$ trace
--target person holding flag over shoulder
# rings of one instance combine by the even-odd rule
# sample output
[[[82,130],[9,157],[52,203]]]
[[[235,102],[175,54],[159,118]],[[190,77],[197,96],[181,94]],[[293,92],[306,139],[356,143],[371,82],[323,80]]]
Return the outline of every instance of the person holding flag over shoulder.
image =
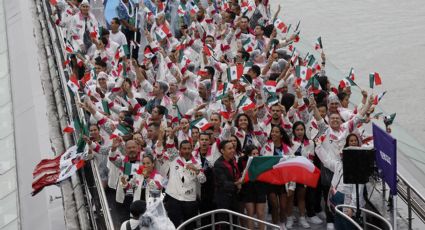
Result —
[[[131,44],[132,42],[136,44],[133,48],[132,55],[132,57],[136,59],[138,58],[138,54],[139,48],[137,44],[139,44],[141,35],[139,30],[137,27],[136,16],[138,9],[138,8],[135,3],[134,4],[132,0],[120,0],[120,2],[116,9],[118,19],[119,19],[121,23],[122,31],[124,34],[127,40],[128,44]]]

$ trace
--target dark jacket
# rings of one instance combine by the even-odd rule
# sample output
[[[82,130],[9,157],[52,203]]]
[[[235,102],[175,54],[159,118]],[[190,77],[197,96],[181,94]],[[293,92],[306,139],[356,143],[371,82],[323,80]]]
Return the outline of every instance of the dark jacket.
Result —
[[[218,208],[222,205],[231,203],[236,200],[237,192],[237,187],[234,183],[238,178],[239,170],[233,166],[237,164],[226,164],[222,155],[215,163],[214,165],[215,199]]]

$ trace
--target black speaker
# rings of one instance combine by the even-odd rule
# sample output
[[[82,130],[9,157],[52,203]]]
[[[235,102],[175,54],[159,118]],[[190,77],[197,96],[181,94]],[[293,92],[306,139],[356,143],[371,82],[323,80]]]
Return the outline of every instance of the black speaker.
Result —
[[[375,161],[375,150],[372,148],[349,147],[344,149],[343,150],[343,160],[342,158],[343,166],[343,182],[346,184],[364,184],[368,182],[369,178],[372,174],[374,169]]]

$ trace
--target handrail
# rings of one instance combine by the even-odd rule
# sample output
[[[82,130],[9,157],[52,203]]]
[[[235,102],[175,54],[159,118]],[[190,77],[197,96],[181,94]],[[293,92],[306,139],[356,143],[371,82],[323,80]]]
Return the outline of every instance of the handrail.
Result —
[[[226,209],[217,209],[211,211],[200,214],[187,220],[177,227],[177,230],[185,229],[184,228],[185,226],[194,221],[196,221],[202,218],[202,217],[211,216],[212,224],[198,228],[198,229],[202,229],[209,226],[214,227],[218,224],[222,224],[223,223],[231,225],[231,228],[236,225],[239,228],[247,229],[245,228],[237,225],[233,223],[232,219],[233,215],[242,218],[254,221],[255,222],[263,224],[268,227],[272,229],[280,229],[280,227],[271,223],[251,217],[243,214]],[[220,213],[224,213],[229,215],[229,222],[224,221],[216,222],[215,221],[215,217],[214,215]]]
[[[397,193],[402,200],[407,204],[408,208],[408,226],[410,230],[412,227],[412,210],[414,211],[422,222],[425,222],[425,198],[418,192],[416,188],[409,183],[408,180],[398,173],[397,172],[397,177],[398,181],[397,186]],[[412,191],[414,196],[412,199]]]
[[[112,219],[105,193],[100,178],[97,166],[92,160],[88,168],[94,179],[96,190],[90,189],[85,178],[83,178],[84,189],[86,193],[86,203],[90,205],[92,204],[93,195],[100,198],[93,200],[101,203],[99,204],[93,204],[99,207],[96,211],[101,215],[94,216],[93,207],[89,207],[90,215],[93,229],[104,229],[103,227],[109,230],[114,230]],[[59,79],[63,91],[63,95],[65,99],[67,113],[70,118],[77,116],[85,124],[87,119],[82,109],[77,107],[75,101],[80,101],[80,95],[76,94],[73,99],[67,86],[67,80],[72,70],[68,67],[64,67],[60,64],[58,66]],[[46,16],[49,20],[48,21],[50,30],[52,31],[51,42],[54,46],[54,55],[57,63],[62,63],[64,62],[66,53],[65,52],[65,48],[63,43],[64,39],[62,29],[54,25],[48,16],[49,9],[51,12],[50,4],[46,4],[46,0],[43,0],[44,9]],[[103,218],[103,224],[98,227],[96,221],[102,216]],[[77,142],[77,136],[73,135],[74,142]],[[94,191],[97,194],[93,194]]]
[[[350,208],[355,210],[358,209],[354,206],[349,205],[345,205],[341,204],[343,205],[337,205],[335,208],[336,213],[341,216],[343,217],[352,224],[358,229],[362,230],[363,229],[359,224],[346,214],[342,211],[339,209],[346,208]],[[382,221],[388,228],[386,229],[391,230],[393,229],[391,223],[383,217],[372,211],[362,208],[359,209],[363,212],[362,213],[368,214]],[[366,225],[372,226],[379,229],[381,229],[380,228],[372,224],[370,224],[366,222],[363,223]]]

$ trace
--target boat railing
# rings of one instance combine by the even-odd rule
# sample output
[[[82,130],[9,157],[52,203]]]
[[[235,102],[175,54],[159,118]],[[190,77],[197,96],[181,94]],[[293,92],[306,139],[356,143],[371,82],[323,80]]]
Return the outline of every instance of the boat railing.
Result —
[[[412,216],[412,211],[415,213],[422,223],[425,223],[425,199],[423,195],[419,193],[417,189],[409,183],[407,179],[405,179],[402,175],[398,174],[397,175],[397,188],[398,192],[397,195],[406,203],[407,207],[407,213],[408,229],[412,229],[412,223],[414,219]]]
[[[66,104],[66,108],[64,108],[68,116],[68,120],[77,117],[82,121],[83,125],[86,125],[88,118],[82,109],[78,107],[76,102],[80,101],[80,94],[72,94],[67,86],[67,83],[72,72],[71,67],[62,65],[66,59],[66,55],[62,28],[56,26],[51,19],[52,10],[48,0],[41,0],[41,5],[37,6],[42,8],[42,10],[46,19],[46,26],[49,32],[50,42],[52,45],[52,53],[55,57],[58,75],[62,90],[62,95]],[[114,230],[114,225],[105,193],[101,180],[98,167],[94,161],[90,161],[80,172],[79,175],[84,188],[85,205],[89,210],[88,216],[90,220],[92,229],[103,229]],[[77,143],[78,138],[81,134],[77,129],[72,137],[74,143]]]
[[[278,230],[281,228],[277,225],[271,224],[271,223],[254,218],[240,213],[225,209],[217,209],[207,212],[203,213],[189,219],[176,228],[178,230],[185,229],[186,226],[192,223],[196,223],[202,220],[200,218],[210,218],[211,222],[210,224],[207,224],[195,229],[197,230],[206,229],[215,229],[219,226],[228,226],[229,230],[238,229],[243,229],[250,230],[239,223],[234,221],[234,217],[237,217],[242,220],[248,220],[253,221],[254,224],[262,224],[268,228],[266,229],[274,229]],[[217,220],[216,215],[224,215],[228,216],[228,220]]]
[[[372,211],[362,208],[360,208],[362,215],[362,226],[352,218],[346,214],[343,210],[344,208],[348,208],[354,210],[353,213],[357,212],[356,211],[356,207],[355,206],[347,205],[337,205],[335,208],[336,214],[341,216],[348,221],[359,230],[366,229],[390,230],[394,229],[393,228],[390,222],[380,215]],[[378,226],[372,223],[367,221],[369,216],[379,220],[382,224],[383,227]]]

